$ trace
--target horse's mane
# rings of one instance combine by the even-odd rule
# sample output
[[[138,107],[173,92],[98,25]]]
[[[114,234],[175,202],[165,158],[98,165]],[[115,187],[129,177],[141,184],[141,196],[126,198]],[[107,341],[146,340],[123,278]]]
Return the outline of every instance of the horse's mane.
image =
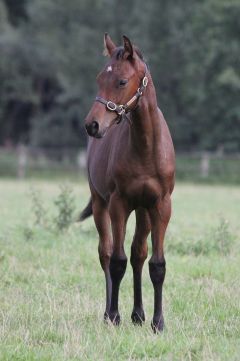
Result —
[[[117,60],[122,59],[124,52],[124,47],[119,47],[116,53],[116,58]],[[138,47],[134,46],[134,49],[137,54],[138,55],[140,59],[144,61],[144,59],[143,55],[139,49]]]

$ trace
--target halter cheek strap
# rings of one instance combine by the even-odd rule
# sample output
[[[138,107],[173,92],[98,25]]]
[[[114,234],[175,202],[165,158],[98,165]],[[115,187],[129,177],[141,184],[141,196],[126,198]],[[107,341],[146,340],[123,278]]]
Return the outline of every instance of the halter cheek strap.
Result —
[[[111,111],[115,111],[118,115],[121,115],[126,112],[126,108],[124,107],[127,105],[118,105],[111,101],[108,101],[103,98],[99,96],[96,96],[95,101],[97,101],[107,106],[106,107],[106,108]]]
[[[140,98],[143,94],[143,92],[147,86],[148,82],[148,79],[146,75],[146,71],[145,69],[145,74],[141,82],[140,86],[137,90],[137,91],[131,99],[125,104],[121,104],[119,105],[109,100],[105,100],[105,99],[99,96],[96,96],[95,101],[97,101],[105,105],[108,110],[111,111],[116,112],[120,117],[117,121],[117,123],[120,123],[124,114],[130,112],[131,110],[131,105]]]

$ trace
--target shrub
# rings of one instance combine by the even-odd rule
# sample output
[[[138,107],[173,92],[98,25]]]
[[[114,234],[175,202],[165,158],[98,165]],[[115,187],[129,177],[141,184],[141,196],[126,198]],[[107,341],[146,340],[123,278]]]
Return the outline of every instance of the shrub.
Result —
[[[60,186],[60,192],[57,198],[54,203],[57,208],[58,213],[55,219],[55,222],[57,230],[61,231],[68,228],[73,221],[75,208],[74,199],[72,194],[72,190],[70,189],[69,185],[65,184]]]
[[[41,226],[45,225],[46,221],[46,209],[44,208],[42,200],[40,194],[35,188],[31,188],[30,191],[30,196],[32,205],[32,209],[34,216],[34,224],[40,226]]]

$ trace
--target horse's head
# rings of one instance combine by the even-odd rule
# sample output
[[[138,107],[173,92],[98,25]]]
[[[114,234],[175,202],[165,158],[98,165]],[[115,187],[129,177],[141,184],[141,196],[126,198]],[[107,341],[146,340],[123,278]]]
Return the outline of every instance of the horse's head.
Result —
[[[141,60],[141,56],[138,50],[134,47],[126,36],[123,36],[123,46],[117,48],[107,33],[104,37],[104,54],[111,58],[97,77],[97,81],[99,89],[98,94],[92,107],[86,119],[85,124],[88,135],[98,138],[102,138],[110,126],[121,119],[121,115],[126,111],[128,111],[133,108],[142,92],[147,84],[147,79],[145,75],[146,71],[145,63]]]

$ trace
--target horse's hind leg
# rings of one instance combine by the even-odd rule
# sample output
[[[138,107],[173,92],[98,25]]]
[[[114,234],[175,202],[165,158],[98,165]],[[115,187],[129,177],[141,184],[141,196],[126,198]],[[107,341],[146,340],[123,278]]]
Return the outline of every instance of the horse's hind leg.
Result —
[[[93,209],[93,213],[94,219],[99,235],[99,245],[98,247],[100,263],[105,274],[106,286],[106,307],[104,315],[105,321],[108,317],[110,308],[112,285],[109,267],[112,250],[112,242],[110,226],[110,219],[106,203],[98,196],[92,193]]]
[[[162,309],[162,289],[166,271],[163,244],[164,246],[164,239],[165,233],[171,214],[171,202],[170,195],[166,195],[163,199],[159,200],[154,207],[149,210],[152,228],[152,256],[149,262],[149,270],[150,276],[154,289],[154,313],[152,323],[153,332],[162,331],[164,326],[164,321]]]
[[[131,248],[131,263],[133,270],[134,299],[134,305],[131,317],[133,322],[133,323],[141,325],[145,318],[142,301],[142,270],[144,262],[147,257],[147,238],[149,233],[151,229],[151,225],[148,212],[144,208],[140,208],[136,210],[136,227],[132,245]]]

